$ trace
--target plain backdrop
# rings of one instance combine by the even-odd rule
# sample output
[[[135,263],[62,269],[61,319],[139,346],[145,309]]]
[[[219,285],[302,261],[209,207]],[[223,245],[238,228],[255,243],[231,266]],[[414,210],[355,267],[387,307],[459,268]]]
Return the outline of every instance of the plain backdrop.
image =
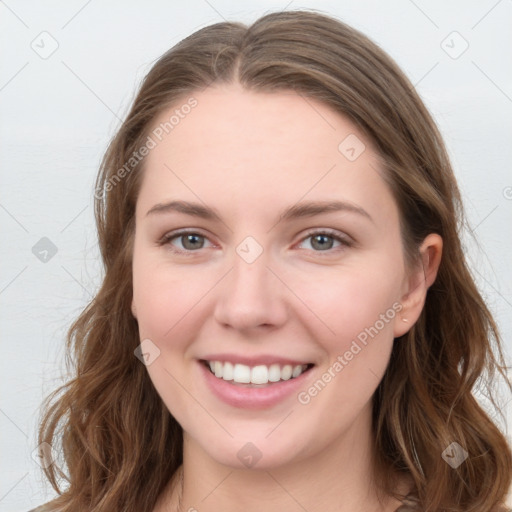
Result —
[[[45,482],[35,457],[37,420],[42,399],[60,383],[64,368],[65,331],[96,292],[102,278],[93,219],[93,184],[103,151],[127,112],[141,79],[160,55],[191,32],[210,24],[229,19],[250,23],[268,11],[310,8],[335,16],[367,34],[395,59],[412,81],[437,122],[446,141],[464,199],[469,225],[464,240],[471,269],[504,337],[507,361],[512,348],[512,171],[512,59],[512,4],[511,0],[443,1],[416,0],[311,2],[206,0],[130,2],[72,0],[68,2],[0,0],[0,163],[1,180],[0,213],[1,241],[0,289],[2,341],[0,415],[0,511],[24,512],[55,495]],[[509,395],[503,393],[502,406],[510,417]]]

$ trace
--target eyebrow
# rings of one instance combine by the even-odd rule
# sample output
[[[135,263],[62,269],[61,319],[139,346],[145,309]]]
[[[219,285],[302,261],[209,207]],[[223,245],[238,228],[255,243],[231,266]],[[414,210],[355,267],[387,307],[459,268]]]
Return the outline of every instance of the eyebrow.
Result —
[[[289,220],[302,217],[309,217],[332,212],[344,211],[358,214],[368,219],[374,223],[374,221],[367,211],[361,207],[352,203],[345,201],[333,200],[335,201],[315,201],[298,203],[281,211],[280,220]],[[164,203],[159,203],[153,206],[145,215],[161,214],[173,212],[177,212],[210,220],[222,222],[222,219],[215,209],[203,205],[199,203],[175,200]]]

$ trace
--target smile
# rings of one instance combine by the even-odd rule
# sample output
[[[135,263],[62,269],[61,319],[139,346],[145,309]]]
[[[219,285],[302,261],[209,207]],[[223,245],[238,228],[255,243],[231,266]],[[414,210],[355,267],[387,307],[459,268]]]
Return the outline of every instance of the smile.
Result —
[[[250,366],[244,364],[218,361],[202,361],[216,377],[235,384],[244,385],[266,385],[277,382],[290,380],[298,377],[314,365],[312,364],[292,365],[288,364],[282,365],[278,364]]]

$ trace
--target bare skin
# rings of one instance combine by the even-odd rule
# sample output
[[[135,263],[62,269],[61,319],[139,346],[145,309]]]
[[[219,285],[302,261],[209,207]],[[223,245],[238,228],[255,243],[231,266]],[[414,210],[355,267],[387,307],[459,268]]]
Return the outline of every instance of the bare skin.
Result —
[[[371,421],[371,399],[387,368],[394,340],[408,331],[420,315],[429,286],[434,282],[441,258],[442,240],[436,233],[427,236],[420,248],[422,264],[409,273],[404,264],[397,204],[382,177],[379,160],[370,143],[352,122],[320,103],[292,93],[253,93],[236,84],[211,87],[194,95],[198,105],[149,153],[136,209],[136,232],[134,245],[132,310],[139,323],[140,339],[151,339],[161,353],[147,369],[155,388],[184,431],[184,480],[182,510],[213,511],[283,512],[305,510],[309,512],[393,512],[401,503],[392,498],[380,505],[371,479],[373,464]],[[309,399],[300,401],[295,394],[260,412],[233,406],[217,398],[205,384],[198,360],[210,351],[250,355],[290,356],[313,363],[302,390]],[[280,220],[281,211],[299,202],[342,200],[367,212],[335,211]],[[215,209],[221,220],[206,219],[175,211],[148,213],[154,206],[173,200],[196,202]],[[378,324],[377,332],[333,377],[333,364],[348,351],[362,331]],[[179,486],[169,485],[159,499],[154,512],[176,511]],[[249,235],[263,251],[251,264],[239,256],[236,249]],[[249,440],[263,456],[254,467],[246,467],[236,454]],[[338,146],[351,134],[364,150],[352,161]],[[307,392],[314,383],[329,371],[332,379],[317,395]],[[156,127],[171,116],[175,105],[154,122]],[[169,236],[185,228],[197,237],[191,242],[184,234]],[[397,489],[406,493],[412,483],[404,478]],[[330,230],[324,239],[318,234]]]
[[[186,505],[182,496],[181,481],[184,466],[180,466],[180,468],[175,474],[166,488],[159,498],[153,512],[180,512],[189,510],[190,505]],[[403,503],[393,497],[389,496],[385,502],[373,509],[369,509],[365,508],[364,510],[374,510],[380,512],[395,512]],[[398,478],[397,492],[406,496],[414,487],[412,477],[404,476]],[[301,510],[300,506],[296,506],[296,510]],[[205,509],[202,505],[198,510]]]

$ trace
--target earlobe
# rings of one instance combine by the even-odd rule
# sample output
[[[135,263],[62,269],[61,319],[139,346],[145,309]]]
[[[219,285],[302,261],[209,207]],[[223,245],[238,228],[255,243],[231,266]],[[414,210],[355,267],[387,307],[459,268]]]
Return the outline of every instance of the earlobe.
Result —
[[[131,307],[132,315],[137,319],[136,309],[134,300],[132,297]]]
[[[409,275],[407,281],[407,288],[400,302],[402,306],[401,310],[394,327],[394,338],[399,337],[408,332],[420,316],[426,299],[428,289],[434,282],[436,278],[441,260],[443,242],[440,235],[432,233],[425,238],[419,250],[421,255],[420,262],[416,270]]]

